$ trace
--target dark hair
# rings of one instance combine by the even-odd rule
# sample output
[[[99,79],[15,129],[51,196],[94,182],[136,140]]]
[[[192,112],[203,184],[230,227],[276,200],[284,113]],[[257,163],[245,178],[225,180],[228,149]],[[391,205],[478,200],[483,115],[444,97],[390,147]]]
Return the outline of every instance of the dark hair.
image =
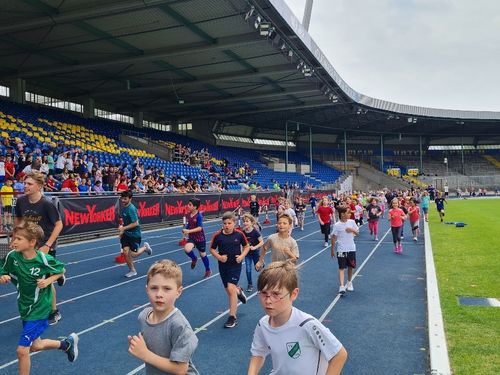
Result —
[[[344,213],[348,211],[349,209],[350,211],[350,208],[344,205],[342,205],[337,207],[337,211],[339,215],[339,216]]]
[[[128,190],[124,191],[119,195],[123,198],[132,198],[133,196],[133,195],[132,191]]]
[[[199,208],[201,203],[200,199],[196,198],[192,198],[188,201],[197,209]]]

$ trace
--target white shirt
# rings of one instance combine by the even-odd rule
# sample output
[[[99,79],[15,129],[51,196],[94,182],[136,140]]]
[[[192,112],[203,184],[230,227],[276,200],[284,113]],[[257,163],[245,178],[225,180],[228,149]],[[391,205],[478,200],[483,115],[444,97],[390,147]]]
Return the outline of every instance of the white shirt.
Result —
[[[255,328],[251,349],[252,356],[259,356],[264,358],[271,354],[273,369],[270,374],[275,375],[322,375],[326,374],[328,363],[341,349],[342,345],[329,329],[312,316],[294,307],[290,319],[282,326],[274,328],[269,325],[269,316],[262,317]]]
[[[337,251],[338,253],[345,252],[356,251],[356,246],[354,240],[354,234],[346,232],[346,228],[351,228],[358,232],[358,228],[354,220],[349,219],[345,222],[339,221],[335,224],[333,228],[332,235],[336,235]]]

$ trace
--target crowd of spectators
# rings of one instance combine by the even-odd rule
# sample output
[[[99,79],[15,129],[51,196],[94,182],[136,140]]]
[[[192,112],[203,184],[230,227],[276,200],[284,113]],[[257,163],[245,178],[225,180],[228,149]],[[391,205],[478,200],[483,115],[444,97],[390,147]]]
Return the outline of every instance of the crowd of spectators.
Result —
[[[206,148],[192,151],[190,147],[177,144],[174,150],[174,160],[190,166],[197,166],[208,171],[203,176],[185,176],[176,174],[166,175],[164,168],[145,166],[137,157],[132,165],[101,163],[97,156],[88,155],[80,149],[68,149],[61,143],[54,147],[46,143],[37,148],[31,148],[22,142],[5,139],[2,142],[4,154],[0,154],[0,186],[8,179],[12,181],[14,191],[22,193],[24,176],[31,171],[39,171],[47,175],[44,192],[63,192],[74,195],[104,194],[108,192],[119,192],[125,190],[131,190],[138,193],[185,193],[220,192],[230,188],[242,190],[277,190],[289,187],[280,185],[276,180],[271,186],[262,186],[254,178],[257,172],[246,163],[242,165],[231,164],[227,159],[218,160],[212,157]]]

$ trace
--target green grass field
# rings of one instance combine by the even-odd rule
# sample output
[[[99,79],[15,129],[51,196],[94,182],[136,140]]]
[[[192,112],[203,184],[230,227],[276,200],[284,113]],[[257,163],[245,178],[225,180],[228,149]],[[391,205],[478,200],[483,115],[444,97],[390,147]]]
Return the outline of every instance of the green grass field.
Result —
[[[452,370],[455,375],[471,375],[500,374],[500,307],[486,307],[464,306],[458,305],[458,296],[493,297],[500,298],[500,222],[498,218],[500,213],[500,199],[470,199],[466,200],[450,200],[445,207],[446,212],[445,221],[461,221],[469,224],[463,228],[457,228],[453,225],[441,224],[434,206],[429,207],[429,220],[432,243],[437,272],[441,302]]]

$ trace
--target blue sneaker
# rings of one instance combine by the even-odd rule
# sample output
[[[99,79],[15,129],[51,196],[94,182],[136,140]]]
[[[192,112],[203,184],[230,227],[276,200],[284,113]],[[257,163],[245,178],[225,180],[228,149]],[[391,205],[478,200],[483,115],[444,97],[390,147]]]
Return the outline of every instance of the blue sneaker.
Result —
[[[77,334],[75,333],[71,333],[65,340],[68,344],[68,348],[66,352],[69,362],[75,362],[78,357],[78,344],[79,338]]]

